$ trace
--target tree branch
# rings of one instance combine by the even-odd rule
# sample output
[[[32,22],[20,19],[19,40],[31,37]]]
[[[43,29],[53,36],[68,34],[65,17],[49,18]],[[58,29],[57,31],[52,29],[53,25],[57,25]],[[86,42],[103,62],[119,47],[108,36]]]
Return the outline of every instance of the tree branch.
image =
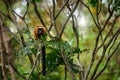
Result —
[[[69,1],[70,0],[66,0],[65,4],[63,5],[59,11],[54,18],[55,21],[59,15],[68,3]],[[50,27],[48,31],[50,31],[52,29],[53,23],[50,25]]]
[[[52,0],[53,5],[52,16],[52,23],[55,29],[57,36],[59,34],[56,26],[55,17],[55,0]]]
[[[76,10],[80,0],[77,0],[77,1],[74,8],[73,9],[66,20],[65,21],[65,22],[62,26],[62,28],[59,35],[59,37],[60,39],[62,35],[66,25],[70,18],[73,14],[75,10]]]
[[[96,74],[95,78],[92,80],[96,80],[99,76],[106,68],[108,64],[109,63],[111,58],[119,47],[120,45],[120,41],[112,53],[107,59],[106,63],[105,64],[101,70],[101,71],[97,73],[99,74]]]
[[[96,73],[99,67],[99,66],[101,63],[105,55],[105,53],[107,49],[107,47],[110,45],[105,46],[107,45],[104,45],[104,43],[108,37],[112,30],[114,26],[115,22],[118,18],[119,17],[115,18],[111,27],[111,28],[106,36],[99,47],[97,48],[97,52],[103,45],[103,51],[102,55],[100,59],[97,63],[95,67],[93,74],[92,72],[91,80],[92,80]],[[109,44],[110,44],[118,32],[117,30],[109,42]]]
[[[79,1],[87,8],[91,15],[96,26],[97,26],[98,30],[100,30],[100,25],[98,25],[96,19],[95,19],[93,14],[92,13],[92,12],[89,7],[90,6],[88,6],[83,2],[82,1],[82,0]]]
[[[32,74],[34,70],[36,65],[37,65],[37,62],[40,57],[41,53],[41,46],[39,44],[39,46],[36,58],[35,59],[34,64],[28,76],[27,80],[30,80]]]
[[[76,80],[75,75],[74,76],[73,71],[69,62],[65,53],[64,52],[63,50],[61,53],[61,54],[64,61],[67,69],[69,73],[72,80]]]

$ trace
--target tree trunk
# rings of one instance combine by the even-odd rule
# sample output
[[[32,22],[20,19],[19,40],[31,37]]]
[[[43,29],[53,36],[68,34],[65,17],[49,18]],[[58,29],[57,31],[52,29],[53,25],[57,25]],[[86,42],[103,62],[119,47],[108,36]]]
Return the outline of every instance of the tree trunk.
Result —
[[[2,43],[4,43],[4,46],[5,50],[4,48],[5,51],[3,52],[8,53],[4,56],[1,56],[6,59],[3,61],[6,61],[6,65],[8,65],[8,68],[10,72],[11,78],[12,80],[16,80],[15,75],[15,73],[13,69],[10,64],[14,65],[13,57],[11,45],[10,47],[10,41],[11,39],[9,35],[8,36],[9,30],[8,29],[4,24],[3,22],[1,25],[1,31],[0,32],[2,33],[1,37],[2,35],[1,40],[2,38]],[[2,20],[1,21],[2,23]],[[5,58],[6,57],[8,58]]]
[[[3,79],[1,80],[9,80],[7,79],[7,75],[6,62],[6,58],[7,60],[6,55],[5,48],[3,39],[2,26],[3,28],[2,23],[2,19],[0,14],[0,57],[1,61],[2,73]]]

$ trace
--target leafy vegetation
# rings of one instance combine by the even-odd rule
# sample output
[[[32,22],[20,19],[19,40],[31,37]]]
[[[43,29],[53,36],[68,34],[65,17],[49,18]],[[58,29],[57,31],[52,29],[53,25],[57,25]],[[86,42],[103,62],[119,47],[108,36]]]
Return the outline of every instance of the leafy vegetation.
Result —
[[[120,50],[119,48],[120,42],[119,40],[120,36],[120,29],[119,25],[120,19],[120,0],[17,0],[19,1],[13,0],[8,1],[4,0],[0,0],[0,80],[120,80],[120,53],[119,55]],[[46,33],[40,37],[40,40],[34,40],[34,28],[39,25],[46,29]],[[46,55],[46,76],[42,75],[42,52],[41,48],[45,45]]]

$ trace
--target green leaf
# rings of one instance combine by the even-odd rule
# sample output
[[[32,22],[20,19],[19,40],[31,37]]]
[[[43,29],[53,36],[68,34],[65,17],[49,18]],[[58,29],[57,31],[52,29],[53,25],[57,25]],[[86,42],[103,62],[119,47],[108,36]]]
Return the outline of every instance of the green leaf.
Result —
[[[76,73],[80,72],[81,71],[79,66],[78,66],[74,64],[70,64],[73,66],[71,66],[73,71]]]
[[[93,6],[91,7],[96,7],[97,3],[97,0],[88,0],[88,2]]]
[[[37,77],[38,74],[34,72],[31,74],[31,76],[30,80],[38,80],[38,75]]]
[[[50,73],[45,76],[42,76],[41,74],[40,80],[62,80],[62,79],[59,73],[57,72],[54,72]]]
[[[114,5],[118,4],[116,10],[115,8],[116,13],[119,9],[120,11],[120,2],[118,3],[119,0],[114,0]]]
[[[47,38],[47,34],[46,33],[40,37],[41,40],[45,42]]]
[[[25,34],[30,35],[30,33],[28,29],[24,29],[23,32]]]
[[[3,1],[0,1],[0,11],[4,13],[7,13],[7,9],[6,6]]]
[[[41,2],[43,0],[35,0],[35,2]]]
[[[75,53],[79,53],[80,51],[80,49],[78,48],[72,48],[72,52]]]
[[[37,51],[37,49],[35,47],[35,43],[32,41],[30,41],[26,43],[26,47],[21,47],[21,48],[18,53],[21,54],[22,54],[26,56],[27,55],[31,55],[36,53]]]
[[[64,63],[64,62],[58,50],[53,49],[52,52],[47,54],[46,57],[47,55],[46,60],[47,70],[51,71],[55,69],[56,69],[56,67],[60,66],[58,65],[63,65]]]

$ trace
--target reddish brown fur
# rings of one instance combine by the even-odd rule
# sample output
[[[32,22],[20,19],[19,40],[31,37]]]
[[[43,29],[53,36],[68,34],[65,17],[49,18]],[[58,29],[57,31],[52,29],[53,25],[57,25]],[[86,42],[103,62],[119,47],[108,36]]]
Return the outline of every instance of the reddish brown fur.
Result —
[[[34,36],[35,40],[38,40],[39,39],[37,35],[38,35],[38,29],[41,28],[42,28],[44,32],[42,33],[43,35],[46,31],[46,29],[45,28],[41,26],[38,26],[34,28]]]

